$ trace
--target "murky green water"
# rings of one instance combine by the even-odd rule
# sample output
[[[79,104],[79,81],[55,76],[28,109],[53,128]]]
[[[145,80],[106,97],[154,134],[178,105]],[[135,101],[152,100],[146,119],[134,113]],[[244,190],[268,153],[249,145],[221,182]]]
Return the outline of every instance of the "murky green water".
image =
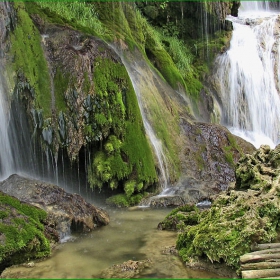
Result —
[[[187,269],[179,259],[174,255],[162,253],[165,247],[175,245],[177,233],[165,231],[160,231],[156,229],[157,225],[170,211],[170,209],[165,209],[155,210],[147,208],[138,208],[129,210],[111,209],[106,209],[110,216],[110,224],[95,231],[88,234],[76,236],[71,240],[65,243],[59,245],[50,258],[43,261],[35,262],[35,266],[29,268],[21,266],[13,268],[10,272],[9,277],[32,278],[100,278],[103,270],[115,264],[120,264],[129,260],[139,260],[150,259],[152,262],[151,268],[144,270],[143,274],[139,275],[140,278],[220,278],[217,275],[203,271],[196,271]]]

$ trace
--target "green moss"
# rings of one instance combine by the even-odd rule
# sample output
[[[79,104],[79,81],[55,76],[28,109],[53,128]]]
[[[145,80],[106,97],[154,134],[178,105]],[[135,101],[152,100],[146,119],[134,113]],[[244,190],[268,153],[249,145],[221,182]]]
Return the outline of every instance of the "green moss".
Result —
[[[51,115],[51,99],[50,78],[46,60],[41,45],[41,37],[39,32],[26,11],[25,10],[25,6],[23,2],[15,2],[14,5],[17,12],[17,23],[16,27],[11,34],[11,46],[10,53],[13,57],[12,68],[18,73],[19,73],[25,77],[27,81],[34,90],[35,94],[35,106],[43,110],[44,117],[47,117]]]
[[[136,194],[128,197],[126,194],[120,194],[109,197],[106,201],[106,203],[113,206],[122,207],[129,207],[134,205],[138,205],[143,198],[144,195],[142,194]]]
[[[160,223],[158,227],[161,229],[176,230],[183,229],[185,226],[190,225],[194,225],[198,224],[199,220],[199,209],[194,205],[190,204],[186,204],[186,205],[178,207],[171,211],[171,213],[167,215],[165,219]]]
[[[143,124],[136,96],[125,69],[121,64],[112,62],[108,59],[97,59],[98,66],[94,74],[94,90],[97,94],[92,97],[93,110],[89,114],[89,123],[85,129],[85,133],[96,141],[102,140],[102,145],[96,153],[92,163],[88,169],[90,186],[100,188],[107,183],[113,190],[117,186],[122,187],[127,196],[131,197],[136,193],[143,190],[145,186],[153,184],[157,179],[152,153],[145,135]]]
[[[137,184],[135,180],[129,180],[131,181],[127,181],[124,185],[124,189],[125,193],[128,198],[131,197],[131,196],[134,192],[136,188]]]
[[[280,214],[280,210],[275,203],[276,200],[272,202],[271,198],[262,197],[258,198],[254,195],[247,193],[232,191],[228,193],[223,193],[215,200],[210,209],[199,213],[195,224],[185,223],[185,225],[180,227],[181,231],[178,237],[176,245],[180,255],[184,261],[189,261],[192,259],[207,257],[210,261],[223,262],[238,270],[240,265],[239,260],[240,256],[251,251],[251,245],[257,243],[263,243],[270,242],[276,238]],[[177,215],[177,225],[178,223],[178,212],[168,216],[165,220],[168,222]],[[183,215],[187,217],[190,214],[182,209]]]
[[[187,90],[188,93],[197,100],[199,96],[200,91],[202,90],[203,86],[199,79],[198,74],[197,75],[194,71],[190,71],[186,74],[185,78]]]
[[[228,162],[231,166],[235,167],[234,166],[233,152],[232,149],[233,149],[232,146],[225,146],[227,147],[223,147],[224,152],[225,154],[225,158],[226,162]]]
[[[154,65],[159,71],[168,83],[175,89],[183,88],[186,89],[186,85],[184,81],[180,72],[174,63],[171,57],[163,47],[159,48],[154,41],[154,38],[149,38],[148,36],[147,41],[146,50],[148,50],[150,54],[150,59],[154,61]]]
[[[64,75],[60,69],[61,68],[57,68],[54,77],[54,83],[55,101],[55,105],[57,109],[57,112],[61,112],[59,111],[66,112],[67,110],[67,106],[65,98],[65,94],[67,90],[69,81],[70,75],[69,73],[65,74]]]
[[[0,266],[6,267],[5,266],[23,262],[32,258],[38,258],[50,255],[50,246],[49,242],[44,235],[44,227],[43,222],[46,218],[47,214],[46,212],[38,208],[21,202],[15,198],[11,197],[0,192],[0,214],[2,212],[0,224],[0,233],[5,237],[4,242],[0,242]]]
[[[113,196],[107,199],[106,198],[106,203],[110,205],[121,207],[129,207],[130,205],[129,200],[125,194],[119,194],[114,196]]]
[[[109,31],[103,26],[98,18],[98,16],[93,7],[93,5],[85,2],[75,1],[67,1],[63,2],[59,1],[37,1],[35,2],[27,2],[26,6],[29,13],[39,15],[40,17],[48,22],[56,24],[66,26],[64,25],[70,26],[74,29],[79,30],[84,33],[93,35],[105,38],[110,35],[106,33]]]

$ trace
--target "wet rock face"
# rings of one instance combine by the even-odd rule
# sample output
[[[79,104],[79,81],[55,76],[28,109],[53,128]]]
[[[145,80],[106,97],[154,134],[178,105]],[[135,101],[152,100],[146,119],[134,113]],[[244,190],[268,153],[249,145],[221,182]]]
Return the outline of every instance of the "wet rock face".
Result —
[[[13,9],[9,3],[7,2],[1,2],[0,5],[0,48],[1,46],[0,53],[0,54],[1,59],[3,55],[6,50],[5,51],[6,46],[5,44],[9,31],[10,31],[14,28],[16,19],[15,18],[15,13]]]
[[[211,189],[219,191],[227,189],[230,183],[231,182],[235,181],[234,165],[244,152],[249,153],[253,152],[255,149],[253,145],[233,135],[225,128],[219,125],[216,125],[204,123],[191,123],[181,118],[181,127],[183,132],[186,136],[183,148],[182,156],[186,159],[183,161],[183,174],[186,174],[186,185],[190,185],[188,181],[190,177],[198,181],[208,182],[208,184]],[[184,185],[185,178],[183,178],[180,184]]]
[[[98,208],[87,202],[78,194],[69,194],[59,187],[51,184],[36,180],[21,177],[17,175],[12,175],[7,179],[0,183],[0,190],[7,194],[15,197],[22,201],[38,207],[44,210],[48,213],[46,224],[48,225],[46,233],[51,236],[59,233],[60,239],[71,232],[69,231],[77,231],[86,232],[94,229],[99,226],[106,225],[109,223],[109,215],[103,210]]]
[[[216,195],[222,191],[227,190],[236,179],[235,172],[235,165],[244,153],[252,153],[256,150],[254,146],[239,137],[232,135],[224,126],[198,122],[191,122],[181,117],[181,143],[180,160],[182,168],[182,175],[177,183],[164,191],[164,196],[155,196],[143,199],[141,203],[145,205],[150,205],[150,207],[176,207],[181,206],[187,203],[196,203],[209,200],[211,196]]]
[[[99,65],[98,59],[101,60],[108,59],[115,62],[120,62],[120,60],[112,50],[103,42],[96,38],[86,36],[79,32],[73,30],[45,24],[41,22],[41,18],[32,17],[41,33],[44,52],[48,61],[56,93],[62,96],[63,102],[60,104],[53,102],[52,109],[57,111],[57,119],[52,121],[56,123],[53,130],[57,130],[56,125],[58,126],[59,137],[55,138],[48,144],[54,146],[58,143],[67,146],[68,154],[70,158],[76,158],[82,146],[86,146],[90,140],[85,134],[85,126],[91,124],[90,117],[94,106],[93,102],[97,102],[95,88],[93,78],[95,70]],[[60,106],[64,106],[63,112],[58,112]],[[101,103],[96,106],[101,106]]]

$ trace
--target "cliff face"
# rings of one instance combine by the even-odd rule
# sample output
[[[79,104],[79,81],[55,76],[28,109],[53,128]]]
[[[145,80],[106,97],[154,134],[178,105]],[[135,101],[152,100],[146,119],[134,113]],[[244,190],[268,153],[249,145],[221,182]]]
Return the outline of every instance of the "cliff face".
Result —
[[[51,151],[54,155],[65,150],[65,160],[79,161],[79,153],[83,148],[94,155],[85,167],[91,186],[101,188],[104,184],[113,189],[129,185],[127,192],[129,197],[134,193],[139,193],[157,181],[157,177],[152,153],[144,132],[142,120],[134,91],[125,69],[119,58],[111,48],[101,40],[67,28],[51,24],[46,20],[35,13],[31,13],[32,19],[27,12],[27,6],[15,3],[17,23],[14,28],[9,34],[9,47],[5,56],[7,76],[12,77],[14,82],[10,86],[15,94],[12,104],[18,102],[25,108],[33,136],[45,150]]]
[[[178,36],[184,40],[193,39],[200,39],[203,35],[208,36],[221,29],[227,29],[226,16],[230,14],[236,16],[240,2],[236,1],[229,2],[219,1],[214,2],[208,1],[175,1],[157,2],[151,1],[147,2],[141,1],[143,2],[136,2],[137,6],[143,13],[154,25],[165,29],[166,34],[169,34],[173,36]]]
[[[210,121],[211,109],[211,99],[202,88],[200,80],[203,70],[198,70],[191,64],[195,62],[186,48],[182,47],[185,52],[182,57],[189,59],[183,67],[171,51],[172,39],[168,37],[162,39],[140,14],[132,3],[95,2],[82,6],[91,11],[97,11],[100,21],[95,27],[89,28],[72,16],[70,21],[65,14],[63,18],[49,7],[42,7],[34,3],[25,3],[3,4],[3,20],[1,24],[5,29],[2,33],[2,42],[6,42],[6,50],[2,58],[10,88],[13,92],[13,104],[19,103],[25,110],[36,145],[45,151],[50,151],[53,156],[62,155],[70,162],[84,162],[80,166],[85,170],[87,179],[92,187],[116,189],[123,192],[127,204],[135,204],[141,199],[145,190],[157,183],[158,177],[156,170],[159,165],[145,134],[143,123],[134,89],[140,90],[146,115],[163,147],[169,172],[169,184],[175,184],[180,177],[214,182],[215,188],[226,188],[229,182],[234,180],[233,166],[243,152],[253,148],[232,140],[229,132],[222,128],[196,123],[194,115],[199,115]],[[224,26],[225,13],[234,7],[233,3],[218,3],[213,5],[182,2],[173,4],[171,9],[171,1],[166,7],[159,6],[174,24],[178,11],[184,13],[183,19],[195,21],[202,10],[215,19],[216,26]],[[219,156],[210,153],[214,146]],[[109,46],[104,40],[111,41]],[[189,37],[198,36],[190,33]],[[225,170],[227,175],[221,175]]]

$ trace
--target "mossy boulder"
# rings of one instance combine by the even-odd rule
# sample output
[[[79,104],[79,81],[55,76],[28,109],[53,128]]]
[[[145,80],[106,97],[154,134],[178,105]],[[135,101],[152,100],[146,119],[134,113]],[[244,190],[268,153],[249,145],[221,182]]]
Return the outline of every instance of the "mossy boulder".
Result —
[[[44,257],[50,255],[50,240],[48,240],[45,234],[45,222],[47,215],[45,211],[37,207],[20,201],[16,198],[8,195],[0,191],[0,271],[11,265],[27,261],[31,259]]]
[[[199,213],[200,211],[196,205],[192,204],[186,204],[186,205],[178,207],[171,211],[171,213],[167,215],[165,219],[161,222],[158,225],[158,229],[163,230],[178,230],[183,227],[189,225],[194,225],[198,224]]]
[[[40,181],[21,177],[17,175],[12,175],[7,179],[0,183],[0,271],[11,265],[26,262],[30,260],[49,256],[51,252],[51,247],[62,240],[66,236],[74,232],[82,232],[86,233],[98,227],[109,224],[109,215],[102,209],[98,208],[87,202],[79,194],[70,194],[57,186]]]
[[[236,169],[236,177],[237,175],[236,184],[236,188],[242,190],[250,188],[251,189],[266,191],[270,192],[275,189],[278,189],[278,179],[280,172],[280,153],[279,155],[280,148],[279,144],[275,149],[270,149],[269,145],[262,145],[256,152],[251,155],[247,153],[238,163]]]
[[[88,232],[100,226],[107,225],[109,222],[109,217],[107,212],[85,201],[80,195],[68,193],[61,188],[55,185],[41,181],[22,177],[18,175],[12,175],[8,178],[0,183],[0,190],[9,195],[13,195],[20,200],[40,208],[48,214],[45,218],[47,224],[52,225],[53,231],[57,232],[58,237],[57,242],[72,232]]]
[[[193,213],[188,211],[176,210],[165,219],[162,223],[165,228],[180,229],[176,247],[179,251],[179,254],[185,262],[189,262],[202,258],[210,260],[212,262],[220,262],[224,263],[238,271],[239,267],[239,257],[244,254],[250,252],[251,246],[257,243],[266,243],[275,241],[279,232],[280,210],[280,199],[279,201],[280,190],[278,181],[280,168],[278,163],[280,147],[279,145],[273,150],[266,146],[260,146],[262,147],[251,155],[248,154],[241,158],[237,165],[236,172],[236,180],[235,189],[232,188],[212,198],[212,205],[209,210],[205,210],[199,213],[195,224],[189,224],[188,219],[193,220]],[[178,219],[178,213],[184,219]]]

